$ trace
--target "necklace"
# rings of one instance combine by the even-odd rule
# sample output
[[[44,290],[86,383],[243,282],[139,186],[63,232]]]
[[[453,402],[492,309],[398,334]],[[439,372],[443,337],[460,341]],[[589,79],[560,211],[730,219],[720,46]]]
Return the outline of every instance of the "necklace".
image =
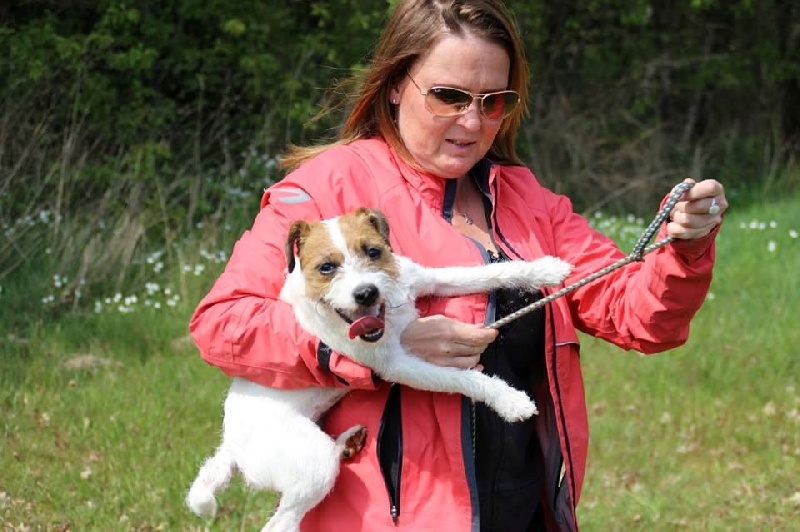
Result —
[[[474,223],[473,219],[466,214],[456,211],[455,214],[456,214],[462,218],[464,222],[468,225],[473,225]]]
[[[458,186],[454,203],[454,213],[462,219],[466,225],[470,226],[474,225],[474,219],[462,210],[458,208],[459,205],[463,207],[469,202],[470,196],[470,184],[467,177],[459,179]]]

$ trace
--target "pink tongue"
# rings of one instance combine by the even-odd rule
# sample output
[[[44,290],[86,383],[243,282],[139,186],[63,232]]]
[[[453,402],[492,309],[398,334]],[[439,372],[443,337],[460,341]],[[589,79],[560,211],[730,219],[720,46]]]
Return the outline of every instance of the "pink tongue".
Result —
[[[353,339],[374,331],[380,329],[384,328],[384,322],[379,318],[371,316],[366,316],[359,319],[352,323],[349,330],[349,335],[351,339]]]

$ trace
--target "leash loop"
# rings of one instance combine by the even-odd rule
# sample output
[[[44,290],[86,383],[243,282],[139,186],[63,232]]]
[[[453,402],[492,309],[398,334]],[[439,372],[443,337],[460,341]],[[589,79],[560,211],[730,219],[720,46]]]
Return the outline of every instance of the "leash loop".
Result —
[[[674,241],[674,237],[667,237],[648,246],[650,241],[657,232],[663,222],[668,218],[670,213],[683,194],[694,186],[693,182],[685,181],[680,183],[673,188],[664,204],[648,227],[647,227],[629,255],[572,284],[565,287],[509,315],[486,326],[488,328],[497,329],[517,319],[542,307],[558,298],[574,291],[632,262],[641,261],[645,255]]]

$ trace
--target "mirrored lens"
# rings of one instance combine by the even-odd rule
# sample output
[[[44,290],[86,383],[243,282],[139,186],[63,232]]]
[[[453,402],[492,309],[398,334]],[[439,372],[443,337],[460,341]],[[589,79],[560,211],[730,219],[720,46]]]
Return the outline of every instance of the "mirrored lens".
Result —
[[[445,117],[458,115],[464,113],[475,97],[471,94],[459,89],[447,87],[432,87],[426,94],[426,103],[429,111],[435,115]],[[501,91],[480,96],[481,104],[481,112],[485,117],[495,120],[505,118],[514,110],[519,100],[518,93],[511,91]]]
[[[427,102],[431,111],[440,116],[452,116],[462,113],[471,103],[473,99],[470,93],[454,88],[438,87],[432,87],[427,94]]]
[[[517,94],[510,91],[486,94],[482,99],[482,112],[488,119],[500,119],[509,115],[517,105],[519,98]]]

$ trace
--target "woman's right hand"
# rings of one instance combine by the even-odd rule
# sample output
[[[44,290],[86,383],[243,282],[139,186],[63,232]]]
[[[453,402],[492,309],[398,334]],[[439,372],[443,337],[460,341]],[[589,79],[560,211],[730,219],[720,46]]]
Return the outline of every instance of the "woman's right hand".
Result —
[[[476,368],[481,354],[486,348],[497,336],[497,330],[487,328],[481,324],[470,324],[461,322],[442,315],[435,315],[427,317],[419,318],[410,324],[401,335],[401,343],[409,352],[435,365],[452,367],[464,369]]]

